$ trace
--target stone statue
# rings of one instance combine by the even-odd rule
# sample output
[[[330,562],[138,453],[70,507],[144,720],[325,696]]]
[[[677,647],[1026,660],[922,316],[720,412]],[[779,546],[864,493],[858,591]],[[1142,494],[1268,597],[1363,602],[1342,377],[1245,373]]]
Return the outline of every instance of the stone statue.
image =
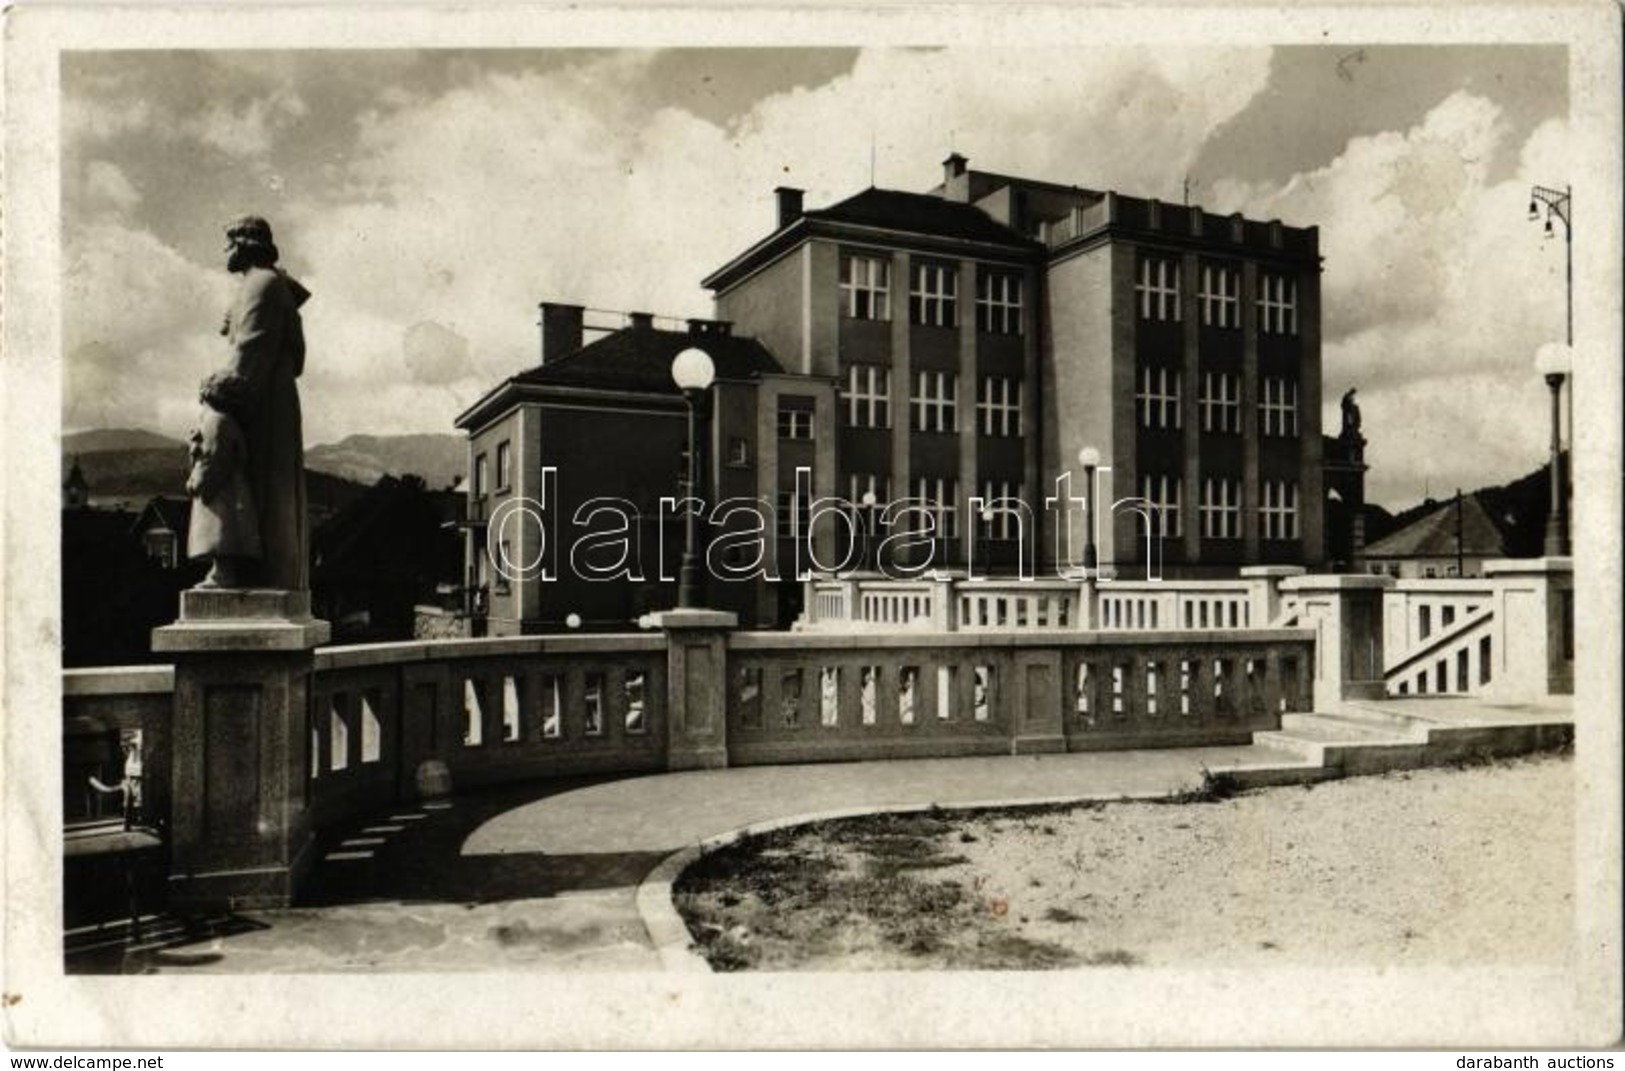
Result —
[[[1361,414],[1354,397],[1358,391],[1354,388],[1350,388],[1342,397],[1341,401],[1342,423],[1341,438],[1348,441],[1362,441],[1361,430]]]
[[[261,586],[296,591],[308,590],[308,538],[300,404],[296,381],[304,367],[305,345],[299,309],[311,294],[276,266],[280,256],[266,220],[251,216],[237,220],[227,230],[227,270],[241,276],[236,298],[221,329],[231,349],[227,370],[245,382],[245,403],[238,419],[246,444],[248,489],[259,519],[261,555],[256,583]]]
[[[193,498],[187,545],[191,558],[212,560],[211,571],[197,587],[206,588],[235,588],[244,586],[250,565],[263,557],[259,515],[249,485],[247,441],[241,429],[240,416],[250,402],[247,383],[241,376],[219,371],[205,378],[200,387],[201,410],[197,425],[189,436],[190,469],[185,490]]]

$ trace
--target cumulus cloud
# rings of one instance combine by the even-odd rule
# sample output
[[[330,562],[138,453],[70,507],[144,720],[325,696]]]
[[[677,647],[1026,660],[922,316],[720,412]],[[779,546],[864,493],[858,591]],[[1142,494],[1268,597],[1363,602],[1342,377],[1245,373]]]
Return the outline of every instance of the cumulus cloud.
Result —
[[[1325,268],[1323,279],[1324,375],[1327,386],[1326,420],[1334,428],[1335,402],[1347,385],[1360,386],[1370,466],[1368,493],[1374,500],[1402,504],[1417,499],[1425,487],[1471,487],[1524,474],[1543,461],[1542,395],[1531,369],[1536,348],[1563,333],[1562,256],[1525,217],[1529,188],[1546,164],[1561,157],[1565,125],[1554,121],[1539,126],[1519,153],[1523,165],[1506,181],[1489,182],[1489,161],[1503,146],[1508,128],[1497,105],[1483,97],[1459,91],[1439,102],[1411,129],[1353,139],[1332,163],[1274,186],[1231,184],[1216,192],[1252,213],[1320,225]]]

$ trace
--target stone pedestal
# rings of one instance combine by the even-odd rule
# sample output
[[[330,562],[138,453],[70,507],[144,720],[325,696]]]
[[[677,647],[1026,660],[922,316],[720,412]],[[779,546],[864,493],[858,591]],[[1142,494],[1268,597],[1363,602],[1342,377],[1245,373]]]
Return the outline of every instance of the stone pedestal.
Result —
[[[1572,557],[1548,557],[1544,558],[1487,561],[1483,574],[1496,582],[1493,611],[1502,624],[1499,633],[1506,638],[1492,655],[1495,663],[1491,692],[1499,698],[1530,698],[1573,693],[1574,606]]]
[[[728,766],[726,722],[727,673],[726,634],[738,627],[736,613],[699,609],[679,609],[656,614],[657,626],[665,632],[667,644],[667,687],[668,769],[673,770],[720,768]]]
[[[1285,578],[1279,583],[1280,591],[1298,596],[1303,624],[1316,630],[1314,686],[1314,710],[1329,711],[1345,700],[1378,699],[1385,697],[1384,664],[1383,594],[1395,583],[1391,578],[1366,575],[1316,575]]]
[[[329,639],[329,626],[310,616],[308,591],[196,589],[182,592],[180,619],[153,632],[153,650],[175,657],[175,679],[172,736],[169,902],[176,910],[193,911],[287,906],[314,857],[308,818],[310,739],[309,683],[315,647]]]

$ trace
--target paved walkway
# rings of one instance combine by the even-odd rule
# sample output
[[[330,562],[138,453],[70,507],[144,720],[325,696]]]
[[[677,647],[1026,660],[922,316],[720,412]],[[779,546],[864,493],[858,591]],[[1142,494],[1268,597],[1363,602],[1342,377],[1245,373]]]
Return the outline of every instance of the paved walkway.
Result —
[[[672,853],[746,827],[769,826],[796,819],[935,805],[958,807],[1165,795],[1200,786],[1204,769],[1277,769],[1297,765],[1293,758],[1269,747],[1239,746],[1051,755],[756,767],[521,786],[475,793],[384,812],[329,834],[304,907],[233,917],[213,933],[184,935],[162,929],[129,951],[116,944],[74,957],[70,970],[174,973],[572,970],[661,970],[662,960],[637,908],[637,885]],[[1406,704],[1446,723],[1566,717],[1567,707],[1511,709],[1413,699]]]

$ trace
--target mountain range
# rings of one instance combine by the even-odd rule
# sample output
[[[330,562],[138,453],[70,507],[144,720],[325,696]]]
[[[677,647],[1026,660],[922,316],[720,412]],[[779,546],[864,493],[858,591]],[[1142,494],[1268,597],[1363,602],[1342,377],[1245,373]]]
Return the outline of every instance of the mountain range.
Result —
[[[94,499],[140,498],[156,494],[179,493],[186,477],[186,445],[177,439],[142,429],[97,429],[63,435],[64,473],[76,458]],[[306,447],[306,469],[370,487],[385,475],[420,475],[431,488],[447,487],[467,470],[466,440],[453,434],[413,434],[393,436],[351,435],[338,442]]]

